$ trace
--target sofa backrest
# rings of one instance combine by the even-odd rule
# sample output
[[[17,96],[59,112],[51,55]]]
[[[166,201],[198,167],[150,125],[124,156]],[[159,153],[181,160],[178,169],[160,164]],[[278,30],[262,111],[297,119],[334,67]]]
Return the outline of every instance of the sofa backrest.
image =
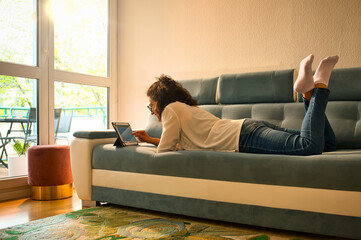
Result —
[[[179,80],[180,83],[189,91],[193,98],[197,100],[198,101],[200,105],[215,104],[216,104],[216,96],[218,80],[218,76],[214,78],[203,79],[185,80]]]
[[[335,132],[338,145],[338,148],[351,149],[361,148],[361,68],[346,68],[344,69],[336,69],[332,72],[329,85],[330,93],[328,106],[326,112],[327,116],[334,131]]]
[[[332,72],[328,88],[330,89],[329,101],[360,101],[361,97],[361,68],[344,68],[342,69],[336,69]],[[297,94],[297,100],[302,103],[302,94]]]
[[[218,117],[232,119],[250,118],[267,121],[282,127],[294,129],[300,129],[305,112],[303,103],[294,102],[293,83],[293,70],[284,70],[282,71],[222,75],[218,78],[208,79],[204,80],[200,79],[184,81],[182,83],[196,99],[200,101],[200,106]],[[331,92],[326,113],[336,135],[338,149],[350,149],[361,148],[361,68],[353,68],[351,69],[335,69],[331,76],[329,87]],[[150,116],[146,126],[146,130],[152,137],[160,137],[162,130],[161,125],[154,116]],[[215,101],[210,101],[214,97]],[[204,92],[203,88],[208,89]]]
[[[248,73],[232,74],[226,74],[219,77],[217,93],[218,99],[217,103],[224,104],[236,104],[259,103],[271,103],[294,102],[294,96],[292,88],[294,69],[289,70]]]

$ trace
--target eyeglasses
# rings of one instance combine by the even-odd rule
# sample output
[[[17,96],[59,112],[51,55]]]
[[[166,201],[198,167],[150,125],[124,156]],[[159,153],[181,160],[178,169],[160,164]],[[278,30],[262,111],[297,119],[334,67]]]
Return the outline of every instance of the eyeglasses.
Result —
[[[153,109],[152,109],[151,105],[149,105],[146,107],[150,110],[149,111],[153,113]]]

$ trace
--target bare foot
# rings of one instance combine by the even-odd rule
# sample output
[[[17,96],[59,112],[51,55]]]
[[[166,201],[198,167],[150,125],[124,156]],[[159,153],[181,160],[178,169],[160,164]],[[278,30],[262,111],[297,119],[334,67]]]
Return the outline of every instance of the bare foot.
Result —
[[[314,54],[310,54],[310,55],[303,59],[300,64],[299,73],[297,78],[294,84],[294,91],[298,92],[299,93],[304,93],[309,91],[313,89],[314,87],[314,82],[312,70],[312,63],[314,58]]]
[[[327,86],[328,86],[329,80],[333,69],[337,62],[338,62],[339,56],[335,55],[336,56],[330,56],[326,58],[322,59],[314,75],[314,84],[319,84],[321,83],[326,85]]]

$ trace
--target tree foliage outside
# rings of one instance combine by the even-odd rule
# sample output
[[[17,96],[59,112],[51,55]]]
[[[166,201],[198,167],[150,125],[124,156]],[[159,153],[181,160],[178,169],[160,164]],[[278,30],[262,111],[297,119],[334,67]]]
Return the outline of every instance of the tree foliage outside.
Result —
[[[84,85],[75,84],[60,82],[55,82],[54,86],[56,87],[54,92],[55,96],[55,108],[61,107],[66,108],[84,107],[107,106],[107,88]]]
[[[36,24],[37,16],[35,0],[0,0],[0,61],[4,61],[27,65],[35,66],[37,64],[36,59],[37,46],[36,41]]]
[[[55,34],[54,61],[55,69],[101,76],[107,76],[108,54],[108,0],[54,0],[54,30]],[[37,42],[37,25],[36,0],[0,0],[0,61],[37,66],[36,50]],[[55,107],[94,107],[107,105],[107,88],[59,82],[55,82]],[[0,75],[0,107],[36,107],[37,80],[17,77]]]
[[[34,102],[34,94],[36,94],[36,80],[27,78],[19,78],[17,77],[0,75],[0,107],[36,107],[36,102]]]

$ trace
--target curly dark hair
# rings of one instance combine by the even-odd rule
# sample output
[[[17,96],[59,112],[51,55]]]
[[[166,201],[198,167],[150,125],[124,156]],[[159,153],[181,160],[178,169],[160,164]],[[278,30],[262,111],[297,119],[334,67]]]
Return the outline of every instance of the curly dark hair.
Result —
[[[148,88],[147,92],[147,96],[157,103],[157,107],[160,116],[167,105],[173,102],[177,101],[182,102],[191,106],[198,106],[198,101],[192,98],[192,97],[188,90],[184,88],[181,84],[170,77],[170,76],[162,74],[160,77],[156,78],[157,80]]]

